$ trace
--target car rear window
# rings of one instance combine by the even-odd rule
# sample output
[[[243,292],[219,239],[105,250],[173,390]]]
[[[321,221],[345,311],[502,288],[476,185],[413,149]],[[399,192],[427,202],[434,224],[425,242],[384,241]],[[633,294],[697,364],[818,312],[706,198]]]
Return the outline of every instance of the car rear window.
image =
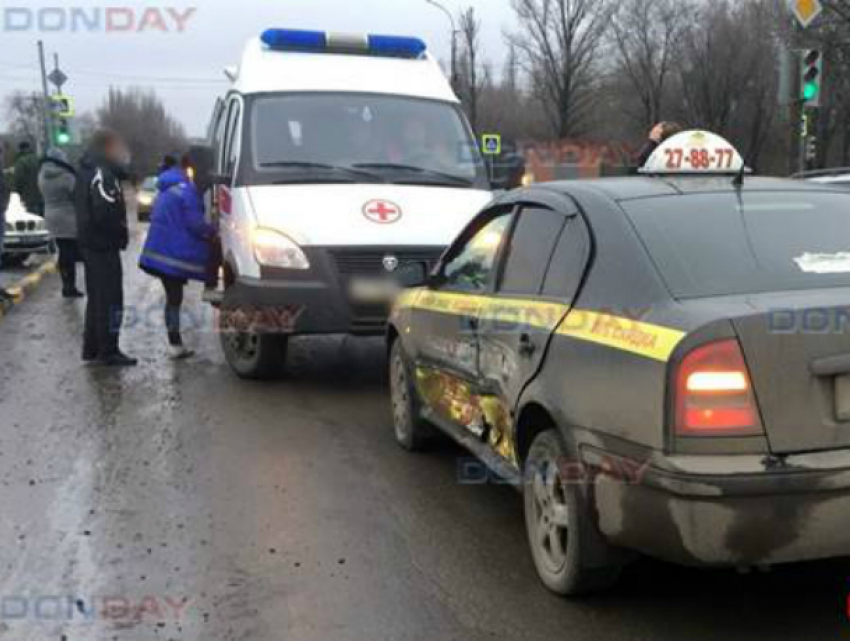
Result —
[[[678,299],[829,287],[850,287],[850,194],[805,192],[744,192],[739,195],[734,193],[689,195],[628,201],[623,206],[671,292]]]

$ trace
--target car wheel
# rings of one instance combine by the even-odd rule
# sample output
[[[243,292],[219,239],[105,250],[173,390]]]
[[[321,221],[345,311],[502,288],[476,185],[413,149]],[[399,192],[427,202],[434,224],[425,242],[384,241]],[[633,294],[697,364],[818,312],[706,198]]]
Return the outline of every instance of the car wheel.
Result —
[[[421,418],[421,403],[410,376],[407,358],[400,340],[396,340],[392,346],[390,356],[390,389],[392,404],[395,437],[399,445],[406,450],[413,452],[423,450],[433,434],[431,427]]]
[[[273,380],[283,373],[288,347],[288,335],[265,333],[253,330],[249,327],[243,327],[231,321],[232,313],[221,313],[220,339],[225,357],[229,365],[236,375],[246,380]]]
[[[566,450],[554,429],[540,433],[533,442],[526,462],[523,489],[527,532],[534,562],[541,580],[551,591],[564,596],[576,596],[602,590],[611,586],[619,577],[621,566],[617,564],[590,567],[590,555],[605,545],[595,528],[585,507],[579,486],[563,478],[563,463],[569,460]]]

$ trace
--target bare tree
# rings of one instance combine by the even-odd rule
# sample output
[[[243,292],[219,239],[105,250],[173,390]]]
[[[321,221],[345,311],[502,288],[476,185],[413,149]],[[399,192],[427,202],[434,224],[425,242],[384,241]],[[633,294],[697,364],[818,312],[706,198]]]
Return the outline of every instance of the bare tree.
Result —
[[[462,41],[460,56],[459,84],[462,97],[467,109],[470,121],[474,130],[478,132],[479,122],[479,106],[481,95],[489,81],[489,72],[486,66],[482,64],[480,54],[481,21],[476,17],[475,9],[471,7],[461,13],[460,18],[460,33]]]
[[[186,148],[188,143],[184,127],[169,115],[163,103],[154,92],[135,89],[124,91],[112,88],[102,107],[98,110],[97,115],[100,125],[116,130],[126,139],[133,155],[133,169],[140,174],[149,174],[155,170],[164,154],[178,152]]]
[[[601,68],[598,57],[611,18],[616,8],[615,0],[512,0],[521,31],[508,35],[509,42],[515,46],[530,77],[533,91],[545,108],[554,133],[560,137],[580,135],[588,130],[590,114],[594,104],[594,90],[598,84],[595,72]]]
[[[38,94],[32,94],[18,91],[13,93],[6,98],[5,103],[6,120],[9,124],[9,133],[14,139],[25,140],[33,144],[42,139],[42,110],[43,98]]]
[[[702,6],[686,30],[683,39],[677,91],[685,98],[680,106],[682,118],[692,124],[733,138],[753,165],[758,163],[764,147],[771,136],[778,113],[778,66],[780,41],[779,28],[786,10],[782,0],[751,0],[745,4],[724,0],[715,0]]]
[[[625,0],[613,20],[611,31],[616,53],[618,71],[624,78],[631,94],[637,98],[639,104],[638,117],[641,131],[662,120],[669,79],[673,72],[683,32],[693,14],[691,0]]]
[[[850,4],[845,0],[821,0],[829,12],[848,23],[850,23]]]

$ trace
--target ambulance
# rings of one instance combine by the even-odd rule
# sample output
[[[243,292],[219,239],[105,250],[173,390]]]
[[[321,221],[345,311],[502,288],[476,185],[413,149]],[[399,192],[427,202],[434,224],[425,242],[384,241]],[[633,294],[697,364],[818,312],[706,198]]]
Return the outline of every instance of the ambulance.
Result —
[[[290,336],[335,334],[380,335],[384,333],[393,295],[392,274],[403,263],[418,262],[433,265],[454,237],[491,198],[491,183],[473,132],[450,85],[425,43],[417,38],[373,35],[345,35],[296,30],[271,29],[248,43],[239,67],[226,70],[233,85],[217,105],[210,130],[213,157],[213,211],[220,227],[223,253],[223,295],[219,297],[222,343],[226,359],[238,377],[267,378],[280,373]]]

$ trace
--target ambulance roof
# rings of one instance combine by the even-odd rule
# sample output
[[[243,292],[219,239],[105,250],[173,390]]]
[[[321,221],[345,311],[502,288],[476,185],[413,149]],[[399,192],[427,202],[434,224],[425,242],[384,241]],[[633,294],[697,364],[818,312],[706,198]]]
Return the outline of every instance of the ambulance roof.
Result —
[[[243,94],[282,92],[339,92],[370,93],[407,96],[451,102],[459,102],[438,63],[427,53],[416,59],[336,53],[279,50],[270,48],[258,37],[251,40],[246,48],[233,85],[234,89]]]

